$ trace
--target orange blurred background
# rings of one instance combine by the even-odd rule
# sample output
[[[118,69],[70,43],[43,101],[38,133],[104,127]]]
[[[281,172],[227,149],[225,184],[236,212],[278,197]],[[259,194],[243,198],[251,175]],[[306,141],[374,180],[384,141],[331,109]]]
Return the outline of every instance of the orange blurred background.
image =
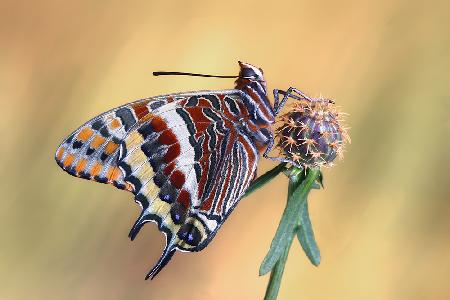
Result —
[[[81,124],[98,114],[132,100],[166,93],[205,89],[230,89],[234,80],[180,77],[152,78],[151,71],[171,70],[231,75],[238,74],[237,59],[263,67],[270,89],[294,86],[314,96],[322,95],[333,98],[350,116],[348,120],[353,143],[348,147],[345,160],[332,169],[325,170],[325,190],[315,191],[310,195],[310,208],[316,235],[322,254],[322,264],[317,268],[311,265],[295,240],[291,250],[278,299],[450,299],[450,206],[449,202],[450,110],[450,5],[448,1],[354,1],[132,1],[10,1],[0,0],[0,88],[2,141],[0,151],[0,167],[2,171],[0,211],[0,299],[262,299],[269,276],[258,277],[258,268],[268,249],[284,207],[287,183],[283,176],[242,201],[209,246],[200,253],[178,253],[153,282],[143,278],[162,252],[164,238],[154,225],[148,225],[132,244],[126,236],[139,211],[130,194],[108,186],[74,178],[64,173],[53,160],[54,152],[60,141]],[[260,163],[260,173],[272,167],[274,163],[264,160]]]

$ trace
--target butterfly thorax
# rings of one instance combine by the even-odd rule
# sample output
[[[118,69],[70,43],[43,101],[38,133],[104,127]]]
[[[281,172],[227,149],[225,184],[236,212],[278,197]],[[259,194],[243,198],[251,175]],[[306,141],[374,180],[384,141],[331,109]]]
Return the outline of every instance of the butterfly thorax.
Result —
[[[251,137],[253,142],[257,148],[259,153],[265,152],[271,140],[273,140],[273,131],[271,126],[275,121],[275,116],[273,108],[270,103],[267,94],[267,86],[262,70],[252,65],[244,63],[240,63],[241,70],[238,78],[235,83],[235,88],[242,91],[244,104],[247,111],[246,117],[243,118],[245,122],[241,130],[247,132]]]

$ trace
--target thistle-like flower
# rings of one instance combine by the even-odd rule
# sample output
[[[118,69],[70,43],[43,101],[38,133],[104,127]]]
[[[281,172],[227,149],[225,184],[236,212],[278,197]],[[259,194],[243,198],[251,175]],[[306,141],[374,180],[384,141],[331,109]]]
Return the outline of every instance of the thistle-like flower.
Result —
[[[333,101],[328,99],[320,98],[315,99],[303,97],[301,100],[295,102],[291,110],[280,117],[281,126],[277,129],[278,143],[278,147],[286,159],[294,164],[306,167],[312,167],[331,166],[333,161],[337,157],[342,158],[345,145],[350,139],[347,132],[347,128],[343,127],[343,113],[338,112]]]
[[[338,112],[333,101],[322,98],[311,98],[295,88],[291,88],[286,92],[277,90],[277,94],[283,93],[284,97],[280,102],[284,104],[289,97],[296,100],[290,110],[278,118],[279,126],[276,130],[277,138],[277,149],[281,152],[279,157],[269,157],[283,162],[256,179],[246,192],[246,196],[267,183],[280,173],[287,175],[289,179],[287,203],[278,227],[267,254],[262,262],[259,273],[263,275],[271,271],[271,274],[264,299],[276,299],[281,282],[283,272],[290,248],[296,235],[305,253],[313,265],[318,266],[321,260],[320,251],[315,239],[308,209],[308,195],[311,190],[323,187],[323,175],[321,171],[321,166],[331,166],[336,157],[341,157],[346,143],[351,141],[346,129],[343,125],[343,113]]]

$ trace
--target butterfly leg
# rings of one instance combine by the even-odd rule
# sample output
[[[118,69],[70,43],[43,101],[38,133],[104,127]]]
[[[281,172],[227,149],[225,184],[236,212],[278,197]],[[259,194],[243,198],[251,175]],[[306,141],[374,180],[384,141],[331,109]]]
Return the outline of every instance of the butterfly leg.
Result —
[[[299,164],[291,160],[279,157],[274,157],[266,155],[264,155],[265,158],[271,160],[275,161],[288,163],[295,166],[299,168],[304,168]]]
[[[287,100],[288,96],[287,96],[285,91],[275,89],[273,90],[274,98],[274,109],[275,115],[278,115],[279,112],[282,108]],[[280,94],[283,95],[285,95],[284,96],[280,103]]]
[[[274,92],[275,99],[274,106],[275,114],[278,114],[286,102],[289,97],[290,97],[297,100],[303,99],[299,97],[291,94],[292,92],[295,88],[290,87],[287,91],[287,92],[281,90],[275,89]],[[270,151],[272,151],[275,142],[273,136],[272,138],[268,140],[268,145],[266,150],[263,154],[263,157],[270,160],[289,163],[297,167],[301,168],[303,167],[294,161],[285,158],[269,156]],[[283,99],[279,102],[279,94],[284,95]],[[304,95],[303,93],[300,95]]]
[[[286,102],[289,98],[292,98],[297,100],[301,100],[305,99],[307,100],[311,100],[306,94],[299,90],[293,87],[291,87],[286,91],[275,89],[273,90],[274,98],[274,105],[275,115],[277,115],[281,110],[284,106]],[[280,95],[283,95],[283,97],[280,102]]]
[[[298,98],[298,97],[291,95],[291,91],[295,88],[291,87],[286,92],[282,90],[275,89],[273,90],[274,96],[274,107],[275,115],[277,115],[283,107],[290,96],[296,99]],[[291,162],[281,158],[269,156],[270,151],[273,149],[274,145],[274,137],[272,136],[273,137],[268,140],[268,144],[267,148],[263,154],[263,157],[267,158],[267,159],[285,162]],[[280,95],[284,96],[282,100],[280,102]]]
[[[263,157],[267,159],[277,161],[289,163],[298,167],[302,167],[300,165],[293,161],[286,159],[278,157],[275,157],[269,156],[269,154],[272,149],[274,145],[274,138],[271,138],[268,143],[269,143],[267,148],[265,152],[263,153]]]

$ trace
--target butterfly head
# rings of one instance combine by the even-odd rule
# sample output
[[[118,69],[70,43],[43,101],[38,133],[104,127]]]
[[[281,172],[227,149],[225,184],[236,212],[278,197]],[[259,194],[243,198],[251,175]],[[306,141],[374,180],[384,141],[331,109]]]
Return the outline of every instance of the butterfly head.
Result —
[[[241,89],[245,86],[254,83],[258,83],[264,90],[265,92],[267,89],[267,85],[263,75],[263,71],[262,69],[252,65],[248,63],[246,63],[239,61],[240,69],[239,75],[237,80],[236,81],[236,88]]]

